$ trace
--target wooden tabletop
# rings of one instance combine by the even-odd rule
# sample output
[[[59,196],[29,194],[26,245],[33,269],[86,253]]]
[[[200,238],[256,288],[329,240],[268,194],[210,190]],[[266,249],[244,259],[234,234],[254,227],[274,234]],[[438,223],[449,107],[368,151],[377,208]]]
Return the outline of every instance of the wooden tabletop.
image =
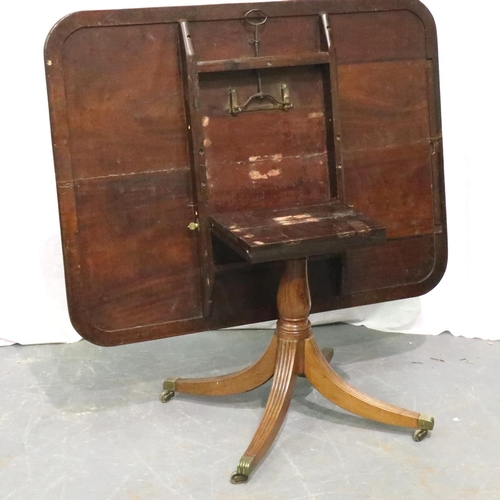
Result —
[[[277,260],[309,257],[308,269],[314,313],[425,294],[439,281],[446,267],[447,246],[437,47],[434,21],[425,6],[417,0],[298,0],[252,4],[233,4],[80,12],[65,17],[50,32],[44,52],[69,310],[73,326],[86,339],[102,345],[116,345],[276,319],[276,295],[283,266]],[[267,20],[256,29],[245,17],[258,8]]]

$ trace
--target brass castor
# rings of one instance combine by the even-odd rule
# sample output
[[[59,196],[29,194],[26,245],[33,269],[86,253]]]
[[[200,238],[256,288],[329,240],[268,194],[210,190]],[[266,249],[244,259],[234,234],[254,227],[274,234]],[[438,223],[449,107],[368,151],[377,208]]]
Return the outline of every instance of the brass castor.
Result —
[[[423,440],[428,434],[428,430],[426,429],[418,429],[414,431],[413,435],[413,439],[414,441],[419,442]]]
[[[434,418],[430,415],[424,414],[420,414],[418,421],[418,429],[414,431],[413,438],[414,441],[419,442],[423,440],[428,434],[428,432],[434,428],[434,422],[435,424]]]
[[[162,403],[166,403],[169,401],[174,397],[175,393],[174,391],[172,391],[166,390],[162,392],[160,396],[160,400]]]
[[[231,479],[231,483],[234,484],[242,484],[247,482],[249,477],[248,475],[235,472],[235,473],[232,474]]]

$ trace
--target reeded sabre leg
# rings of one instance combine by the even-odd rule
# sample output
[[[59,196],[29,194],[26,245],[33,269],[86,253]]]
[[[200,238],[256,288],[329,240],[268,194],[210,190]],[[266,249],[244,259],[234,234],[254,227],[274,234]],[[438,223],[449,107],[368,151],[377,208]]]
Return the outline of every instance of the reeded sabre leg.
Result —
[[[177,392],[195,395],[211,395],[215,396],[226,395],[231,395],[249,391],[256,388],[269,380],[273,374],[275,368],[277,345],[277,337],[274,335],[267,349],[261,358],[255,363],[237,372],[221,376],[204,378],[178,378],[166,379],[163,385],[165,397],[168,400]]]
[[[424,430],[432,430],[434,423],[434,418],[385,403],[365,394],[352,386],[342,379],[325,360],[314,338],[311,337],[305,340],[305,375],[311,383],[322,395],[335,404],[357,415],[388,424]]]
[[[281,427],[290,404],[297,375],[303,372],[304,358],[304,339],[311,335],[310,324],[308,317],[311,305],[307,276],[307,259],[286,260],[286,266],[281,278],[277,298],[279,317],[276,333],[278,340],[278,350],[277,359],[273,382],[262,420],[248,448],[240,461],[236,472],[232,475],[231,482],[236,483],[246,482],[251,474],[264,457],[275,438]]]
[[[264,457],[272,444],[282,425],[291,402],[296,379],[295,367],[297,355],[298,342],[293,340],[285,340],[279,339],[278,351],[276,368],[270,393],[261,422],[249,446],[240,461],[236,471],[231,478],[231,483],[236,484],[246,482],[251,474]]]

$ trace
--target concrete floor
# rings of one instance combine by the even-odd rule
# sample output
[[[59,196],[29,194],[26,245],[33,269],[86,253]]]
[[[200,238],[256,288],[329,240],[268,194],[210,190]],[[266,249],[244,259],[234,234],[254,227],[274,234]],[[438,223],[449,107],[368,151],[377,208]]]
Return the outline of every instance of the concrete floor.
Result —
[[[436,416],[436,429],[421,443],[413,442],[410,430],[389,427],[348,414],[321,397],[304,379],[299,379],[286,422],[266,460],[246,485],[231,485],[229,479],[257,427],[269,389],[269,383],[249,393],[228,397],[194,397],[178,395],[168,404],[161,404],[158,398],[164,377],[210,375],[233,371],[259,357],[271,337],[270,331],[235,331],[213,332],[113,348],[100,348],[84,341],[69,345],[13,346],[1,348],[0,401],[0,498],[4,500],[53,500],[258,499],[275,500],[326,499],[353,500],[361,499],[400,500],[414,499],[485,500],[500,499],[500,343],[456,338],[448,334],[432,337],[382,333],[347,325],[315,327],[320,346],[335,346],[334,369],[356,387],[385,401]]]

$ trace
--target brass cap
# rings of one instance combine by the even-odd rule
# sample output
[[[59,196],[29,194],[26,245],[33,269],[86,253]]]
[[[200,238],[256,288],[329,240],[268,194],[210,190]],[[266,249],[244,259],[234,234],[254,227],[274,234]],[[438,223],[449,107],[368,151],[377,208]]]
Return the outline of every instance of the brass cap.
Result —
[[[163,389],[167,391],[170,391],[175,392],[175,385],[177,378],[168,378],[170,379],[166,379],[163,383]]]
[[[421,414],[419,417],[418,422],[418,428],[424,430],[432,430],[434,427],[434,422],[435,424],[434,418],[433,416],[425,414]]]

